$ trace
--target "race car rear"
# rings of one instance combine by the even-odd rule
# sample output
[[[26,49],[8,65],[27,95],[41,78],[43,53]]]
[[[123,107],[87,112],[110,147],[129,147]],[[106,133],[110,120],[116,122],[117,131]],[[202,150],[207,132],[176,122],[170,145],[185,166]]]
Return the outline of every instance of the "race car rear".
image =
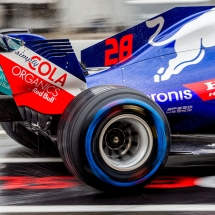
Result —
[[[32,137],[38,136],[37,142],[45,144],[46,140],[56,146],[68,170],[88,185],[107,192],[124,192],[136,190],[150,182],[164,165],[168,157],[172,132],[195,132],[199,129],[214,123],[214,118],[210,117],[214,110],[213,99],[204,87],[211,86],[213,92],[213,70],[209,69],[207,73],[194,77],[189,75],[189,71],[195,70],[203,60],[205,52],[200,44],[207,46],[198,36],[191,38],[196,32],[201,33],[204,28],[208,35],[215,18],[213,7],[195,7],[193,8],[175,8],[99,43],[82,51],[82,62],[87,67],[106,67],[103,71],[91,75],[82,69],[75,55],[69,40],[65,39],[53,40],[47,40],[30,34],[6,35],[0,35],[0,65],[9,84],[12,92],[12,97],[3,96],[0,100],[0,106],[5,107],[6,102],[11,101],[12,112],[16,113],[17,119],[3,118],[3,126],[11,137],[22,143],[35,147],[35,142],[31,143]],[[185,44],[193,45],[192,41],[197,41],[196,49],[190,49],[188,45],[184,45],[184,38],[192,39],[190,43]],[[198,117],[204,118],[205,123],[193,120]],[[195,89],[196,84],[203,87],[201,92]],[[10,117],[10,107],[3,112]],[[157,41],[158,36],[163,36],[165,40]],[[207,107],[207,112],[202,113],[202,107]],[[22,137],[26,133],[28,137],[26,142]],[[202,96],[202,93],[207,96],[206,103]],[[192,53],[194,58],[186,60]],[[203,20],[210,20],[205,26]],[[202,25],[192,25],[199,22]],[[178,64],[171,64],[176,60]],[[192,127],[186,123],[191,122]],[[214,48],[213,43],[210,48]],[[183,73],[186,68],[187,73]],[[198,68],[206,68],[202,66]]]
[[[30,34],[28,30],[7,29],[1,31],[0,44],[1,51],[0,62],[4,62],[0,66],[0,92],[6,96],[1,96],[0,102],[1,114],[0,121],[2,121],[1,125],[6,132],[15,140],[23,145],[46,154],[50,152],[57,153],[56,144],[56,139],[46,133],[51,133],[50,122],[56,126],[54,122],[63,111],[69,102],[80,92],[86,88],[85,78],[68,39],[56,40],[48,40],[38,35]]]

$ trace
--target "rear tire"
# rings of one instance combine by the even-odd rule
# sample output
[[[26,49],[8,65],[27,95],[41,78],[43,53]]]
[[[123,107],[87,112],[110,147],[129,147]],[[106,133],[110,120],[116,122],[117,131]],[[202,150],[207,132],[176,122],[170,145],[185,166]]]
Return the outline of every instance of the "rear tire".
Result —
[[[86,90],[78,95],[67,107],[61,117],[59,122],[57,138],[59,151],[64,162],[69,170],[87,184],[97,189],[110,192],[123,191],[132,191],[149,183],[164,165],[168,156],[170,140],[170,131],[166,117],[160,107],[147,96],[135,90],[123,87],[115,86],[100,86]]]

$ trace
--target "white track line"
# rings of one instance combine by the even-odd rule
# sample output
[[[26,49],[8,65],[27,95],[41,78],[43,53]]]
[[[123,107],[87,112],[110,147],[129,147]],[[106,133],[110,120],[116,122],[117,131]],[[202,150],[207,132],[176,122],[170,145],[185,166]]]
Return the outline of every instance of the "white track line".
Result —
[[[7,133],[3,130],[0,130],[0,134],[5,134]]]
[[[63,162],[61,158],[0,158],[0,163],[41,163],[45,162],[43,163],[48,163]]]
[[[188,205],[190,204],[176,205],[178,204],[174,205],[88,205],[70,206],[54,205],[56,206],[49,205],[51,206],[0,206],[0,214],[3,213],[42,213],[67,212],[89,212],[143,212],[190,212],[199,211],[204,212],[215,211],[215,205],[205,204],[194,204]]]
[[[165,4],[169,4],[173,3],[171,4],[184,3],[204,3],[209,1],[207,0],[161,0],[163,1],[159,0],[129,0],[125,2],[128,4],[158,4],[160,3]]]

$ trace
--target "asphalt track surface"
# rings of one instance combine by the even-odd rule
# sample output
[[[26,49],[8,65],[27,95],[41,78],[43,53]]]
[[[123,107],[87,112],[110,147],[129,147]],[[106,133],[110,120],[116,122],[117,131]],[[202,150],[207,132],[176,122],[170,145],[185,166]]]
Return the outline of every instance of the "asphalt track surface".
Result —
[[[42,156],[32,151],[21,146],[13,141],[0,129],[0,214],[100,214],[198,214],[215,214],[215,158],[214,154],[200,156],[196,155],[170,156],[166,165],[159,175],[151,184],[144,188],[138,193],[126,195],[116,194],[110,195],[96,190],[83,184],[76,178],[69,173],[59,157],[50,157]]]

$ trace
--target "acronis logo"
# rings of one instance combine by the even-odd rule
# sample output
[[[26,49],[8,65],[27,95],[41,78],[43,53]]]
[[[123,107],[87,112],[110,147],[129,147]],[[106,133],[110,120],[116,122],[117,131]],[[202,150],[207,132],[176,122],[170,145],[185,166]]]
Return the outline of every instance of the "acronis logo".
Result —
[[[150,98],[156,102],[161,102],[161,103],[169,101],[167,102],[174,102],[179,101],[188,100],[192,99],[193,96],[191,91],[189,90],[185,90],[183,91],[173,91],[165,93],[161,92],[163,93],[156,93],[148,95]]]

